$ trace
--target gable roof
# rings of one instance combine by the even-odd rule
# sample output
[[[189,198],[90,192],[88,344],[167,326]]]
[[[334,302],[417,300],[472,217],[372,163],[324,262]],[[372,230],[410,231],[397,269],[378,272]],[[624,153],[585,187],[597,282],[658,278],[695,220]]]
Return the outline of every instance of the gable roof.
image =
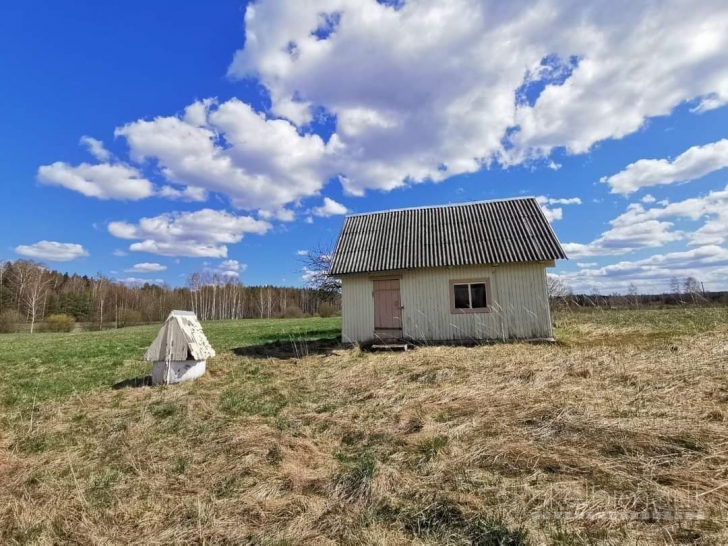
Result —
[[[347,216],[335,248],[329,274],[335,276],[355,273],[388,271],[406,269],[484,264],[497,264],[547,261],[567,258],[554,232],[535,198],[527,197],[501,200],[395,210]]]
[[[163,361],[204,360],[215,356],[215,351],[209,343],[194,312],[176,310],[171,312],[145,355],[145,359],[149,361]]]

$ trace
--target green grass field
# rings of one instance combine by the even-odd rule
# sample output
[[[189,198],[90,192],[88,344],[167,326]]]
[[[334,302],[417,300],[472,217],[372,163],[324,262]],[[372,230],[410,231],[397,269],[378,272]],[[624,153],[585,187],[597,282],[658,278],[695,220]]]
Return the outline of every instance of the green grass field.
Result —
[[[82,332],[71,334],[12,334],[0,336],[0,364],[7,380],[0,383],[0,401],[7,408],[25,408],[29,405],[43,403],[47,400],[82,394],[90,390],[106,388],[120,381],[149,373],[149,364],[141,359],[159,330],[158,324],[144,326],[97,332]],[[340,318],[311,318],[307,319],[273,320],[218,321],[205,324],[204,329],[209,340],[219,353],[231,352],[234,348],[252,346],[278,341],[287,343],[305,340],[340,337]]]
[[[169,387],[112,387],[149,373],[149,364],[139,360],[157,332],[156,326],[73,334],[11,334],[0,338],[0,544],[331,544],[371,545],[668,544],[728,544],[728,309],[682,309],[559,313],[556,317],[556,345],[500,344],[472,347],[427,346],[405,353],[369,353],[337,345],[341,319],[254,320],[206,323],[204,329],[219,355],[210,360],[205,378]],[[614,512],[647,513],[653,508],[697,515],[702,519],[682,521],[654,518],[620,521],[604,516]],[[572,518],[539,518],[555,506],[573,514]],[[603,494],[584,495],[586,485]]]

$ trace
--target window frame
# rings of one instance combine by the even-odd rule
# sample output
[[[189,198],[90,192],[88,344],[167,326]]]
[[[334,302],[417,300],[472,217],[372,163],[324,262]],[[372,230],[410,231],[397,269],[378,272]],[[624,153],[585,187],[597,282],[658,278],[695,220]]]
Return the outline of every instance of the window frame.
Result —
[[[451,314],[480,314],[492,312],[492,295],[490,278],[486,277],[485,278],[467,279],[455,279],[449,281],[449,292],[450,310]],[[468,285],[469,297],[472,305],[472,292],[470,286],[474,284],[485,284],[486,307],[480,308],[455,308],[455,285]]]

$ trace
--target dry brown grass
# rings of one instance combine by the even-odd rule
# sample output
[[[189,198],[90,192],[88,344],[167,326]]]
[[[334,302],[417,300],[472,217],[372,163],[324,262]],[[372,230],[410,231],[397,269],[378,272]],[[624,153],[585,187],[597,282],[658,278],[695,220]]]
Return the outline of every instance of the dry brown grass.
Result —
[[[0,538],[3,544],[379,544],[728,544],[728,372],[728,329],[721,324],[702,334],[653,335],[654,330],[572,322],[557,345],[506,344],[471,348],[426,347],[407,353],[366,353],[351,348],[295,359],[241,357],[227,351],[210,363],[210,374],[197,382],[168,388],[139,388],[97,392],[36,408],[33,413],[6,414],[0,442]],[[704,520],[679,522],[655,518],[624,522],[599,517],[612,512],[651,511],[656,508],[702,513]],[[560,508],[576,514],[575,518],[543,521],[533,516]]]

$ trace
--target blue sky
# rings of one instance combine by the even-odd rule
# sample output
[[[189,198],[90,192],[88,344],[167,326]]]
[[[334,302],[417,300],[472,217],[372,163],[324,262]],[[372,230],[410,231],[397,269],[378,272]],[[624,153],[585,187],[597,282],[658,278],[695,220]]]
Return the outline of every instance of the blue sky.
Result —
[[[553,270],[577,290],[621,291],[632,281],[643,291],[666,291],[669,277],[694,275],[711,289],[727,289],[728,174],[728,8],[721,2],[702,1],[693,6],[629,2],[615,11],[610,3],[513,3],[467,0],[391,3],[372,0],[320,0],[308,3],[262,0],[251,7],[242,1],[75,2],[63,4],[29,0],[5,3],[0,10],[0,136],[3,212],[0,216],[0,259],[34,258],[62,271],[181,284],[191,272],[202,269],[239,277],[245,284],[301,284],[298,251],[335,240],[345,213],[529,195],[538,196],[571,259]]]

